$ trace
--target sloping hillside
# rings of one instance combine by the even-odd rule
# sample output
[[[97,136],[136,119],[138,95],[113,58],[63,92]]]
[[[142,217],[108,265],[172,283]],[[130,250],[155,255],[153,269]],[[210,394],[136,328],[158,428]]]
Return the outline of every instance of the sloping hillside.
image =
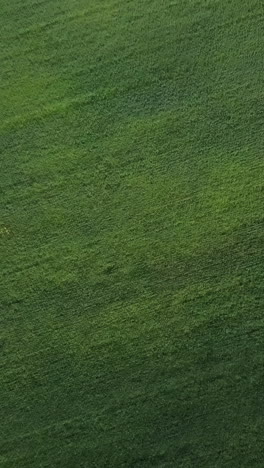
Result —
[[[0,283],[1,312],[0,317],[0,468],[141,468],[145,467],[180,468],[263,468],[264,452],[264,314],[264,254],[263,231],[264,226],[263,93],[264,8],[261,0],[0,0],[0,140],[1,144]]]

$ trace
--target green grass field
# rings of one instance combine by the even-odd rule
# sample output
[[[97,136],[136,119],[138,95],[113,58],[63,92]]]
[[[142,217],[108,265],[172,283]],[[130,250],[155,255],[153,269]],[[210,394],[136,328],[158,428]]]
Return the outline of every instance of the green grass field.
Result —
[[[264,468],[264,131],[264,3],[259,0],[0,0],[1,211],[0,220],[1,272],[0,291],[0,468],[97,468],[142,467],[177,468]]]

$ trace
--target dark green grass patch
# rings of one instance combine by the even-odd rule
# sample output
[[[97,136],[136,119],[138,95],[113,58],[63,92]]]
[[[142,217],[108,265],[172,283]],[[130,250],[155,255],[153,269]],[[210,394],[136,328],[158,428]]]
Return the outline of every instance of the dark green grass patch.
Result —
[[[236,0],[132,0],[52,0],[1,1],[0,40],[1,165],[0,180],[1,205],[0,224],[1,269],[0,360],[0,466],[4,468],[159,467],[167,468],[264,467],[264,407],[263,228],[264,184],[263,89],[264,9],[260,1]]]

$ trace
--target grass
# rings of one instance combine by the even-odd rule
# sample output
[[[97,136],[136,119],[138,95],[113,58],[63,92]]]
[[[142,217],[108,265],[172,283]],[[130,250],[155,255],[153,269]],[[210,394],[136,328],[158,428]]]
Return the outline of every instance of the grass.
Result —
[[[264,406],[263,227],[264,185],[263,88],[264,8],[260,0],[100,0],[0,0],[0,16],[1,188],[0,244],[1,248],[0,383],[0,468],[160,467],[164,468],[263,467],[264,447]]]

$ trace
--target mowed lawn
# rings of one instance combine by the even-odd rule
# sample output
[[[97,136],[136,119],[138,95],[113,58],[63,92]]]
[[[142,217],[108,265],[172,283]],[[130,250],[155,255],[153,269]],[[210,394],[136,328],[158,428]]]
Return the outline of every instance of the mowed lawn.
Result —
[[[0,142],[1,154],[0,275],[0,468],[141,468],[145,467],[180,468],[251,468],[264,466],[264,241],[264,4],[259,0],[0,0]]]

